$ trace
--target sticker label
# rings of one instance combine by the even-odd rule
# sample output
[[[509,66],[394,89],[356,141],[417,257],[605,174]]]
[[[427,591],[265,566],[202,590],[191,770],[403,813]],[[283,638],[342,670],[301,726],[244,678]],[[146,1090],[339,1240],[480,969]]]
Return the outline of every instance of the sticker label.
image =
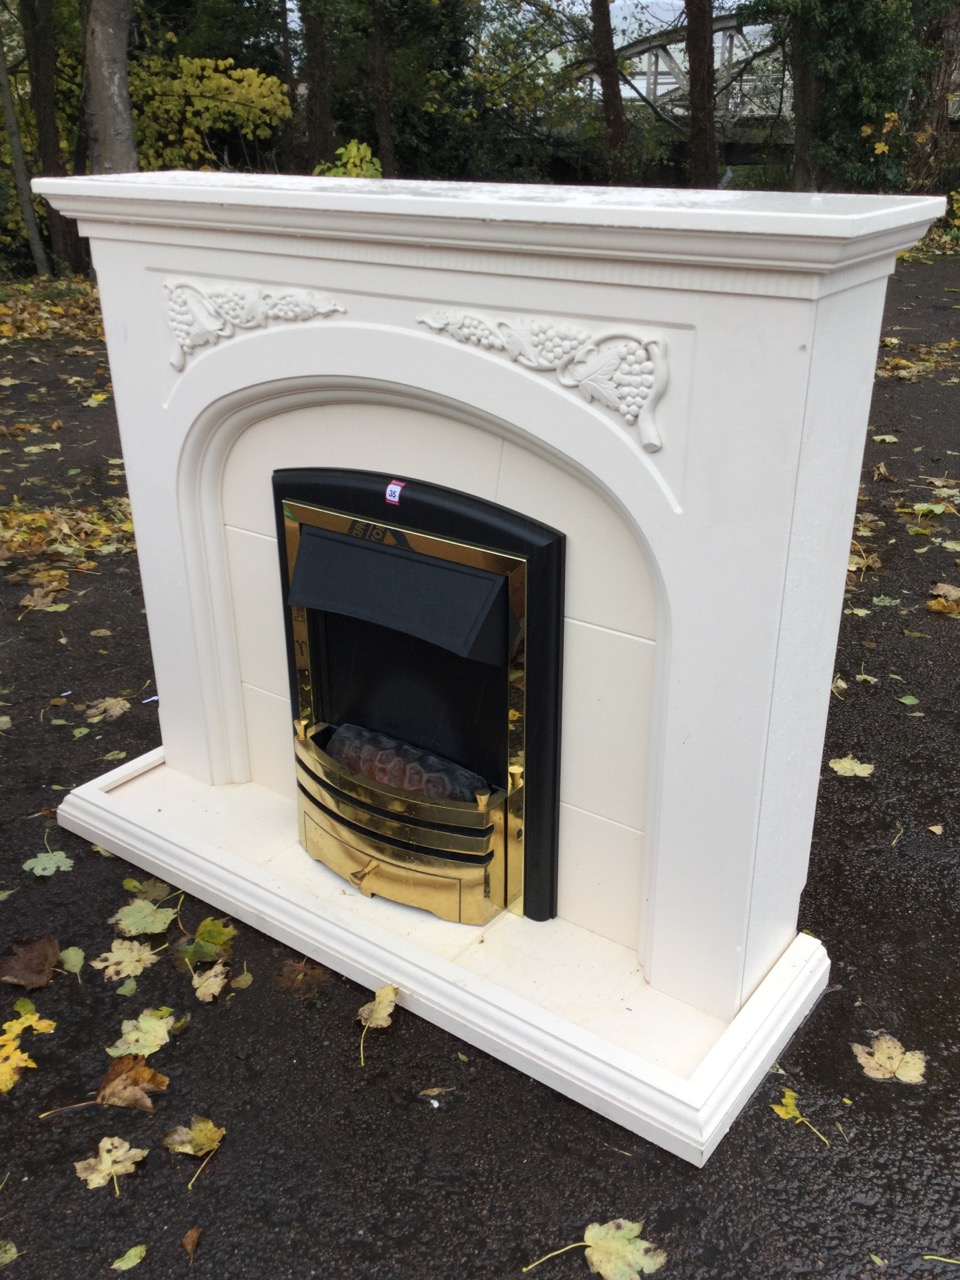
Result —
[[[406,482],[402,482],[394,480],[388,484],[385,493],[385,497],[387,502],[393,505],[399,505],[401,491]]]

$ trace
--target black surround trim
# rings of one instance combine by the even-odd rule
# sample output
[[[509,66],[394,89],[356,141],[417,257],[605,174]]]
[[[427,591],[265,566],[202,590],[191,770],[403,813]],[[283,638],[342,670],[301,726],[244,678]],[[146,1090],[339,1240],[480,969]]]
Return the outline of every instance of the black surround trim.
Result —
[[[460,492],[401,476],[343,469],[299,468],[275,471],[273,479],[284,601],[291,604],[282,504],[284,500],[322,507],[401,532],[405,530],[462,542],[527,560],[524,800],[524,915],[540,921],[556,916],[557,889],[564,568],[565,538],[562,533],[507,509]],[[393,480],[403,484],[398,505],[387,501],[386,491]],[[294,652],[290,608],[284,610],[289,655]],[[290,673],[292,706],[298,706],[297,676],[291,660]],[[505,694],[509,665],[499,662]],[[390,622],[381,607],[376,623],[381,626]],[[499,786],[505,779],[489,778]],[[358,540],[357,547],[372,545]]]

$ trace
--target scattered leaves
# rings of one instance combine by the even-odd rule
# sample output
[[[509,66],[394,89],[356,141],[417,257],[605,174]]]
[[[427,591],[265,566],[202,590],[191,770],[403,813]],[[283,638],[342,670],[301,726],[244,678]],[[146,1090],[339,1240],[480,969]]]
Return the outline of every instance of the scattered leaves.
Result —
[[[59,953],[59,960],[62,967],[66,972],[73,974],[79,978],[80,971],[85,963],[85,954],[82,949],[75,947],[71,947],[63,950]]]
[[[797,1124],[802,1124],[809,1128],[825,1145],[830,1146],[829,1140],[825,1138],[823,1134],[819,1132],[807,1118],[801,1114],[796,1104],[798,1096],[797,1092],[788,1088],[784,1088],[781,1103],[777,1104],[770,1104],[771,1109],[779,1116],[786,1120],[792,1120]]]
[[[859,761],[850,754],[842,758],[835,758],[828,761],[829,767],[841,776],[851,776],[866,777],[874,773],[874,765]]]
[[[576,1248],[585,1248],[584,1256],[591,1272],[600,1275],[603,1280],[639,1280],[640,1274],[652,1274],[661,1268],[667,1260],[667,1254],[639,1237],[644,1223],[616,1219],[604,1224],[591,1224],[585,1230],[583,1240],[554,1251],[521,1269],[525,1274],[550,1258]]]
[[[107,1048],[106,1052],[114,1058],[129,1054],[148,1056],[161,1048],[169,1041],[170,1031],[174,1023],[172,1012],[165,1008],[144,1010],[137,1019],[122,1021],[121,1036],[115,1044]]]
[[[203,1227],[192,1227],[184,1235],[182,1239],[182,1244],[188,1255],[191,1266],[198,1246]]]
[[[223,960],[218,960],[215,965],[205,971],[194,973],[192,980],[192,984],[198,999],[205,1003],[210,1003],[221,993],[229,978],[229,972]]]
[[[926,1065],[926,1055],[920,1050],[907,1051],[899,1040],[885,1033],[875,1037],[869,1047],[854,1042],[851,1047],[865,1074],[873,1080],[895,1080],[908,1084],[917,1084],[923,1081]]]
[[[145,898],[135,898],[117,912],[108,922],[116,924],[121,933],[129,937],[144,934],[153,934],[165,932],[177,914],[177,908],[161,908]]]
[[[140,975],[145,968],[156,963],[159,957],[146,943],[115,938],[109,951],[102,953],[99,958],[90,962],[91,967],[104,970],[104,980],[117,980],[123,978],[134,978]]]
[[[147,1252],[147,1245],[137,1245],[128,1250],[125,1254],[115,1260],[111,1265],[111,1269],[118,1271],[127,1271],[138,1265],[143,1259]]]
[[[313,996],[318,986],[330,980],[331,975],[329,969],[305,959],[301,961],[286,960],[277,977],[276,984],[278,990],[292,990],[302,999]]]
[[[85,710],[86,719],[91,722],[97,722],[101,719],[111,721],[116,719],[130,709],[130,703],[123,697],[111,697],[96,700],[88,705]]]
[[[225,920],[207,917],[199,925],[190,943],[178,945],[176,949],[177,957],[188,965],[191,969],[197,964],[213,962],[227,957],[230,953],[237,931],[235,927],[227,924]]]
[[[212,1121],[201,1116],[193,1115],[191,1127],[179,1125],[164,1136],[163,1143],[170,1151],[199,1157],[203,1157],[202,1163],[188,1184],[188,1189],[192,1189],[195,1182],[211,1157],[217,1151],[227,1129],[215,1126]]]
[[[370,1028],[381,1029],[391,1025],[392,1017],[399,991],[397,987],[388,983],[376,991],[374,1000],[364,1005],[358,1010],[357,1017],[363,1026],[360,1045],[360,1066],[365,1066],[363,1049],[365,1035]]]
[[[31,1002],[23,998],[14,1005],[19,1017],[4,1023],[0,1032],[0,1093],[9,1092],[17,1081],[23,1068],[36,1068],[36,1063],[20,1049],[20,1038],[25,1030],[30,1029],[36,1034],[46,1034],[55,1030],[56,1022],[40,1018]]]
[[[74,865],[73,861],[64,851],[58,850],[52,851],[46,850],[22,864],[23,869],[30,871],[37,877],[44,877],[51,876],[58,871],[70,871]]]
[[[169,1077],[145,1065],[145,1058],[141,1055],[126,1055],[115,1060],[108,1069],[97,1093],[96,1101],[105,1106],[109,1105],[149,1112],[154,1112],[154,1104],[148,1093],[164,1091],[169,1083]]]
[[[59,957],[59,944],[52,935],[48,934],[18,946],[14,944],[14,956],[0,959],[0,981],[23,987],[26,991],[41,988],[50,982]]]
[[[132,893],[138,898],[157,903],[171,895],[172,891],[170,886],[155,877],[140,881],[134,878],[127,878],[123,880],[123,888]]]
[[[120,1195],[117,1179],[121,1176],[133,1173],[137,1163],[150,1154],[148,1149],[131,1148],[128,1142],[118,1137],[104,1137],[100,1142],[97,1156],[73,1163],[77,1176],[86,1183],[88,1189],[95,1189],[113,1182],[116,1196]]]

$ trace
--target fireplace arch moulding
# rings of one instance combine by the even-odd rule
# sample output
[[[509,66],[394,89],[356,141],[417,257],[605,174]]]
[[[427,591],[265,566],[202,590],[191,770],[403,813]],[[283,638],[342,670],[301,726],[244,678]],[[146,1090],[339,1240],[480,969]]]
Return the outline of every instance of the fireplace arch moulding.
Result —
[[[225,349],[209,352],[182,376],[165,408],[161,431],[182,435],[176,471],[176,498],[182,544],[202,552],[186,559],[183,586],[188,595],[198,676],[193,694],[183,663],[166,678],[157,663],[162,708],[172,696],[196,696],[203,709],[204,734],[187,738],[176,730],[181,718],[173,707],[170,732],[163,728],[168,764],[189,773],[205,768],[212,784],[243,782],[251,776],[241,664],[237,644],[222,491],[235,448],[249,433],[268,432],[279,418],[329,407],[382,409],[384,414],[425,413],[511,443],[563,470],[597,495],[624,530],[645,570],[636,588],[651,595],[657,643],[644,642],[657,664],[665,661],[667,626],[665,594],[643,529],[587,467],[598,454],[598,436],[610,435],[606,449],[620,478],[632,464],[644,477],[647,506],[673,511],[644,456],[616,426],[544,383],[518,390],[527,379],[512,366],[497,366],[494,395],[490,395],[490,377],[480,380],[487,404],[454,402],[441,386],[375,379],[345,372],[345,344],[322,364],[340,371],[277,377],[303,367],[303,333],[265,333],[235,343],[236,354]],[[650,875],[656,842],[652,832],[656,817],[657,718],[649,713],[646,694],[631,711],[649,742],[632,772],[631,789],[642,792],[644,857],[640,856],[638,839],[632,926],[622,924],[612,932],[633,948],[650,933],[642,916],[652,894]],[[556,438],[572,441],[579,456],[571,457],[525,428],[522,421],[509,422],[491,412],[490,403],[523,403],[528,416],[552,424]],[[272,453],[270,468],[325,464],[325,432],[320,413],[308,453]],[[358,326],[348,333],[357,371],[368,364],[370,333]],[[478,493],[469,474],[439,476],[415,467],[411,476]],[[417,335],[403,334],[394,377],[412,368],[408,342],[423,343]],[[580,736],[598,730],[580,713]],[[402,438],[392,465],[402,472]],[[666,684],[656,673],[649,679],[650,691]],[[309,361],[317,371],[319,353],[311,343]],[[216,385],[234,387],[228,394],[215,396]],[[378,352],[385,353],[384,333],[377,332]],[[476,363],[474,352],[463,352],[468,368]],[[653,779],[647,787],[644,776],[646,758]],[[383,372],[391,363],[380,357],[377,364]],[[254,359],[254,346],[270,346]],[[201,399],[215,397],[197,413]],[[577,896],[571,888],[565,898],[570,903]],[[626,907],[612,913],[627,918]],[[172,578],[165,591],[177,590]],[[350,465],[341,456],[335,465]],[[269,471],[262,480],[269,489]]]

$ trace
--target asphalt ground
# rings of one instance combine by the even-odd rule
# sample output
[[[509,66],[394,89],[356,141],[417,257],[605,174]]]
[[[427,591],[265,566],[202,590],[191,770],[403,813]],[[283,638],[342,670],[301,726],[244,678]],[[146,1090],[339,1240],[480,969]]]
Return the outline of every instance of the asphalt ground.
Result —
[[[580,1239],[588,1223],[644,1219],[644,1236],[668,1255],[661,1274],[686,1280],[766,1280],[770,1277],[950,1277],[960,1258],[960,968],[956,940],[960,896],[959,617],[929,610],[932,584],[960,582],[960,382],[960,257],[904,261],[890,284],[853,553],[858,556],[842,621],[811,864],[799,925],[824,941],[833,961],[830,988],[701,1172],[402,1010],[367,1038],[360,1068],[358,1009],[372,993],[299,957],[243,924],[231,940],[230,975],[252,974],[252,982],[201,1004],[177,950],[214,911],[187,896],[164,932],[139,938],[162,950],[127,996],[90,964],[117,936],[110,919],[134,894],[122,882],[141,873],[56,827],[54,810],[66,790],[159,743],[149,649],[136,563],[122,519],[123,474],[102,344],[90,337],[7,337],[0,349],[0,493],[8,539],[0,581],[0,895],[0,966],[17,960],[12,947],[52,934],[59,950],[82,948],[87,963],[32,989],[0,983],[0,1022],[16,1022],[25,996],[54,1030],[21,1032],[20,1047],[33,1061],[0,1097],[0,1235],[19,1255],[0,1268],[14,1280],[95,1280],[134,1245],[148,1247],[134,1274],[143,1280],[189,1274],[197,1280],[507,1280],[544,1253]],[[93,1098],[125,1021],[162,1006],[191,1020],[146,1062],[170,1078],[152,1113],[95,1104],[40,1118],[39,1114]],[[851,1048],[884,1032],[926,1056],[921,1083],[868,1079]],[[111,1136],[150,1153],[114,1182],[90,1190],[74,1169]],[[210,1160],[166,1150],[163,1136],[199,1115],[226,1131]],[[551,1280],[589,1275],[583,1249],[547,1260],[532,1275]],[[22,864],[59,851],[73,866],[40,877]],[[827,762],[851,756],[873,772],[841,777]],[[774,1113],[789,1088],[805,1124]],[[202,1227],[192,1265],[182,1237]]]

